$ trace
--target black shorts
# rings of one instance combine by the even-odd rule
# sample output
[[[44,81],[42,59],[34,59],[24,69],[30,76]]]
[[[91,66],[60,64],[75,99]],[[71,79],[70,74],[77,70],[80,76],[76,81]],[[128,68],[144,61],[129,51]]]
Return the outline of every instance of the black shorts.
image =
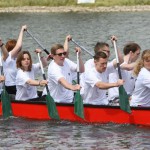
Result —
[[[8,94],[12,94],[16,95],[16,86],[5,86],[6,90],[8,93]]]

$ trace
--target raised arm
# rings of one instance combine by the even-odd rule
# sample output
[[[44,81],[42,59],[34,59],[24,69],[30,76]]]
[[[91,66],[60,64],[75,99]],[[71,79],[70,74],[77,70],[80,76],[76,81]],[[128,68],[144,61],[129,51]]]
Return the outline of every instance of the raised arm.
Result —
[[[66,53],[67,52],[66,56],[68,59],[69,55],[69,42],[71,39],[72,38],[71,35],[67,35],[65,39],[64,45],[64,49]]]
[[[0,40],[0,47],[2,51],[3,55],[3,60],[5,61],[7,59],[8,55],[9,55],[7,50],[3,42],[2,41],[1,37]]]
[[[40,54],[40,56],[43,67],[46,67],[48,64],[47,58],[43,56],[42,55],[42,50],[40,49],[36,49],[35,52]]]
[[[21,28],[17,42],[14,48],[13,49],[12,51],[11,49],[11,54],[12,58],[16,58],[19,51],[21,50],[22,46],[23,35],[24,31],[28,28],[27,27],[25,24],[24,26],[21,27],[23,28]]]
[[[130,51],[130,53],[124,56],[124,62],[120,65],[121,69],[129,71],[134,69],[134,68],[136,64],[136,62],[132,62],[132,64],[130,60],[131,53]]]
[[[82,60],[81,53],[81,49],[78,47],[75,48],[76,52],[78,51],[79,53],[79,67],[80,73],[83,73],[85,71],[84,64]]]
[[[121,64],[124,62],[123,56],[119,48],[117,48],[118,56],[120,65]],[[112,35],[114,36],[111,36],[111,41],[113,44],[113,41],[117,42],[117,40],[116,36]],[[115,59],[113,62],[114,67],[116,68],[117,66],[117,61]]]

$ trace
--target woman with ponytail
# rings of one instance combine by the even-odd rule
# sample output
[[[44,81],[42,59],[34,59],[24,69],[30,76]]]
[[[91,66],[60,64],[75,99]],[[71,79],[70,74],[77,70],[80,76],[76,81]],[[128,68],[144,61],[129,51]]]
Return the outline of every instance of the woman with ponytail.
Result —
[[[136,66],[135,65],[134,73],[137,77],[136,84],[135,82],[135,87],[131,100],[131,106],[150,106],[150,49],[146,50],[144,50],[141,56],[141,58],[138,62]]]

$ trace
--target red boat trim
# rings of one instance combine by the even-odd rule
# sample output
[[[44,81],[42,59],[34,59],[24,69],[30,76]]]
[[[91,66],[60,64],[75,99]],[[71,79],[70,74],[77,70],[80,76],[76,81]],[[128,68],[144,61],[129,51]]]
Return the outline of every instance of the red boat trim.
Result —
[[[75,122],[86,123],[109,123],[126,124],[130,124],[143,125],[150,126],[150,107],[131,107],[131,109],[132,113],[130,114],[121,110],[119,106],[100,105],[96,105],[84,104],[84,111],[85,119],[82,119],[76,115],[75,116],[74,109],[74,104],[72,103],[56,103],[57,109],[61,120],[66,120]],[[47,108],[46,101],[11,101],[12,110],[15,117],[19,117],[32,119],[41,120],[47,120],[51,119],[48,114],[48,110]],[[2,104],[0,101],[0,115],[2,115]]]
[[[84,107],[97,108],[109,108],[107,109],[111,108],[109,109],[115,108],[116,109],[120,109],[120,106],[116,106],[106,105],[98,105],[84,104]],[[46,101],[18,101],[14,100],[10,102],[15,103],[29,104],[46,105]],[[150,110],[150,107],[131,107],[131,110]],[[56,106],[74,106],[74,104],[72,103],[56,103]]]

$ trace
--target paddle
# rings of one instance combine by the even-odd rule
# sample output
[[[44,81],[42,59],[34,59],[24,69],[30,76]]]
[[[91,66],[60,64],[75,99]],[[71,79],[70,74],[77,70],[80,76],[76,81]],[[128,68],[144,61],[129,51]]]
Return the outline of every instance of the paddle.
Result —
[[[129,98],[123,86],[123,85],[119,87],[119,100],[120,108],[125,111],[129,113],[131,113],[131,111],[129,103]],[[121,71],[119,61],[118,55],[117,48],[115,40],[113,40],[113,45],[115,50],[117,65],[118,71],[119,79],[122,79]]]
[[[93,56],[93,54],[83,47],[78,44],[74,39],[71,39],[72,42],[85,51],[92,56]]]
[[[74,111],[76,115],[84,119],[84,111],[83,102],[82,98],[80,94],[80,90],[78,90],[75,95],[74,102]],[[77,52],[77,82],[79,85],[79,52]]]
[[[49,116],[53,119],[61,120],[60,119],[60,118],[58,114],[58,113],[54,100],[51,96],[47,85],[46,84],[46,89],[47,93],[46,98],[46,102],[48,110]],[[38,52],[38,58],[40,63],[41,69],[43,75],[43,79],[46,80],[46,78],[43,67],[40,57],[40,55]]]
[[[5,82],[3,82],[3,90],[1,94],[2,108],[2,113],[4,118],[7,118],[14,115],[12,113],[11,103],[9,95],[6,90],[5,87]],[[1,52],[0,50],[0,61],[1,71],[1,75],[3,75],[3,71],[2,60],[1,61],[2,57]]]
[[[44,48],[44,46],[31,34],[31,31],[30,33],[27,29],[26,31],[38,44],[48,55],[50,54],[46,48]]]

